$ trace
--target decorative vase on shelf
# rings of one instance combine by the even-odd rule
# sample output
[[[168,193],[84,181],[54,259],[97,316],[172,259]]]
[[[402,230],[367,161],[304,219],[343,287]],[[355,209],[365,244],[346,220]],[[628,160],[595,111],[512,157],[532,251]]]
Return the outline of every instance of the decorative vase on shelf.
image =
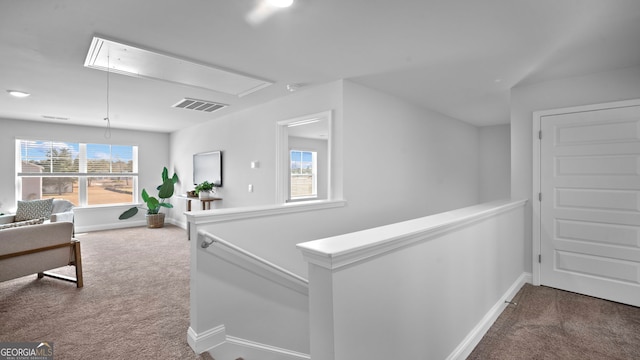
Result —
[[[199,199],[207,199],[211,198],[211,191],[207,190],[201,190],[198,195]]]

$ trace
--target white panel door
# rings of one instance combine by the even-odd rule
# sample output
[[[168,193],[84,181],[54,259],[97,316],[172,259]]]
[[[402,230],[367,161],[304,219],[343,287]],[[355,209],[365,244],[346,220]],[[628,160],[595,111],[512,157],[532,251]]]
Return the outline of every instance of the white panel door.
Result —
[[[542,132],[540,162],[540,168],[542,200],[540,205],[541,245],[540,283],[545,285],[640,307],[640,105],[619,108],[579,112],[541,117],[540,124]]]

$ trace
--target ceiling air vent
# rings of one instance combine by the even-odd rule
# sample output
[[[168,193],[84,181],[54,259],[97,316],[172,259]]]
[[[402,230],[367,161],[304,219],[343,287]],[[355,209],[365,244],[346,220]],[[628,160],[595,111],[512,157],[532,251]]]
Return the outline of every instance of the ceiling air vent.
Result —
[[[178,108],[189,109],[199,111],[208,112],[210,113],[219,110],[228,106],[228,105],[204,100],[200,100],[188,98],[184,98],[184,99],[173,105],[172,107]]]

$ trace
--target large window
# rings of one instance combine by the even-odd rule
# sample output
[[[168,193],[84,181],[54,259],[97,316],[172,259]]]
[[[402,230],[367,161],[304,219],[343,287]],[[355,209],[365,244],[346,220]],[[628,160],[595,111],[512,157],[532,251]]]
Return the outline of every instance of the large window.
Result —
[[[290,199],[293,200],[311,198],[317,197],[317,151],[290,150]]]
[[[65,198],[78,206],[133,203],[135,191],[137,187],[137,146],[59,142],[47,140],[16,140],[16,146],[18,150],[17,167],[18,182],[20,189],[20,199],[27,200],[49,198]]]

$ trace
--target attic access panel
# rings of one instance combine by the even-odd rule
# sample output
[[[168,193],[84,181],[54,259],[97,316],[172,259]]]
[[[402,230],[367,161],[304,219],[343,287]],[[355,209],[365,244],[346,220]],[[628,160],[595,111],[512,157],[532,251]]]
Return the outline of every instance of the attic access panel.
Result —
[[[97,37],[94,37],[86,57],[84,66],[89,68],[117,73],[130,76],[160,80],[212,90],[241,97],[274,84],[272,82],[210,66],[200,64],[175,57],[158,53],[133,46]]]

